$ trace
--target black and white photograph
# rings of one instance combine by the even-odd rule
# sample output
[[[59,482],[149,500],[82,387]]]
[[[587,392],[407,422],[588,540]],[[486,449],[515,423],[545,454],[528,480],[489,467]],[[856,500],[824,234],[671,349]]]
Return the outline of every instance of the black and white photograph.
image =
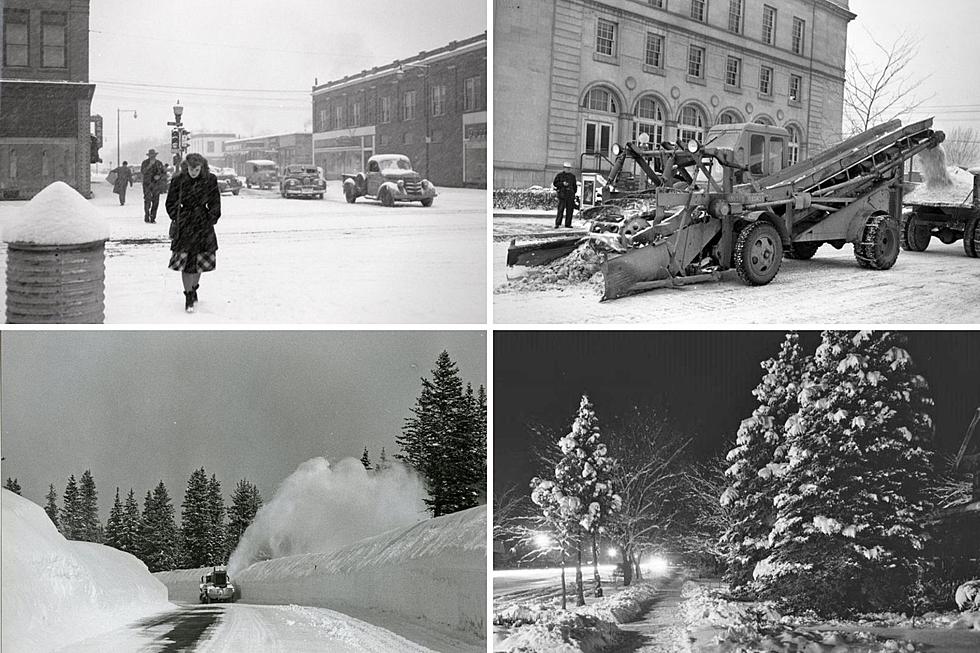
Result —
[[[486,649],[486,475],[487,343],[483,331],[6,331],[0,335],[2,384],[2,648],[4,652],[102,652],[226,651],[483,653]]]
[[[965,652],[980,650],[980,548],[980,404],[976,374],[980,366],[980,333],[973,331],[688,331],[497,331],[494,336],[493,467],[493,651],[673,652],[690,651],[921,651]]]
[[[246,324],[486,324],[487,257],[488,9],[485,0],[385,0],[364,6],[336,0],[131,2],[126,0],[4,0],[0,116],[0,289],[8,323]]]
[[[970,0],[942,0],[928,5],[912,0],[542,0],[535,2],[495,0],[493,19],[494,126],[492,224],[492,286],[495,324],[654,324],[903,323],[975,324],[980,318],[977,286],[980,239],[980,75],[973,64],[980,5]]]

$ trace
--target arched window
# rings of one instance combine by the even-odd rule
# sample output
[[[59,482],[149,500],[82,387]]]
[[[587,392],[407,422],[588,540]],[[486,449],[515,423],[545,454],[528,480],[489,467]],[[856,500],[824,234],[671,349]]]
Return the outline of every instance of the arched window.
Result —
[[[785,125],[789,135],[787,147],[788,151],[788,165],[792,165],[798,162],[800,158],[800,149],[802,138],[800,129],[794,125]]]
[[[758,124],[767,125],[771,126],[775,124],[768,116],[761,115],[756,118],[754,122]]]
[[[664,140],[665,126],[665,113],[662,105],[657,99],[647,96],[640,99],[634,108],[633,141],[637,140],[642,133],[648,134],[651,143],[659,143]]]
[[[719,117],[718,124],[732,124],[744,122],[738,113],[733,110],[724,110]]]
[[[614,95],[608,89],[601,87],[593,87],[586,95],[583,105],[586,110],[612,113],[618,113]]]
[[[678,137],[683,142],[693,139],[703,142],[704,140],[706,120],[703,111],[695,105],[689,104],[684,107],[681,111],[678,127]]]

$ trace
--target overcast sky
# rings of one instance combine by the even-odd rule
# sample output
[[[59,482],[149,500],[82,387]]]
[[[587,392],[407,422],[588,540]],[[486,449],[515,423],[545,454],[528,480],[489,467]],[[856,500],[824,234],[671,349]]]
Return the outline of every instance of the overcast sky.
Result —
[[[360,455],[365,445],[375,460],[383,445],[390,456],[398,450],[395,441],[422,385],[444,348],[457,363],[464,382],[486,385],[486,334],[476,331],[371,331],[353,332],[331,331],[78,331],[8,332],[0,333],[3,478],[18,477],[24,496],[42,505],[50,482],[61,498],[69,475],[91,469],[100,494],[99,505],[105,520],[118,485],[124,498],[131,486],[140,500],[162,478],[179,508],[189,475],[201,466],[218,478],[227,497],[242,477],[258,484],[264,498],[302,462],[319,455],[334,461]]]
[[[185,106],[184,123],[190,131],[234,132],[243,136],[310,130],[312,111],[310,92],[316,77],[322,83],[483,33],[487,30],[487,0],[382,0],[366,4],[339,0],[228,0],[148,2],[125,0],[92,0],[90,18],[90,80],[97,84],[91,112],[102,115],[105,122],[103,161],[115,158],[117,109],[136,109],[137,119],[126,113],[119,118],[122,143],[145,138],[168,139],[167,121],[173,120],[172,106],[178,100]]]

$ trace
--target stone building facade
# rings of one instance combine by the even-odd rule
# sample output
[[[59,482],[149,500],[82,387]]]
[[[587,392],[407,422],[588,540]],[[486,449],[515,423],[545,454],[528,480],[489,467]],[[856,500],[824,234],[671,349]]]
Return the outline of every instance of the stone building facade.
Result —
[[[311,133],[307,132],[277,134],[239,139],[224,140],[224,165],[235,169],[239,175],[245,174],[245,161],[262,159],[274,161],[280,169],[291,164],[309,164],[312,158],[312,148]]]
[[[313,90],[314,155],[317,164],[323,168],[328,179],[339,179],[342,173],[364,170],[368,158],[374,154],[397,153],[409,156],[416,171],[437,185],[487,187],[487,37],[485,33],[468,39],[452,42],[443,47],[316,86]]]
[[[522,187],[534,184],[547,185],[566,160],[589,182],[609,168],[606,158],[613,143],[633,140],[644,131],[656,142],[702,137],[712,125],[723,122],[761,122],[786,128],[790,133],[792,159],[806,158],[840,140],[842,118],[847,26],[855,17],[846,0],[544,0],[533,2],[495,1],[494,32],[494,187]]]
[[[87,197],[91,196],[90,162],[93,156],[93,138],[91,132],[91,101],[96,86],[89,83],[89,0],[5,0],[3,4],[2,63],[0,70],[0,199],[28,199],[54,181],[64,181]]]

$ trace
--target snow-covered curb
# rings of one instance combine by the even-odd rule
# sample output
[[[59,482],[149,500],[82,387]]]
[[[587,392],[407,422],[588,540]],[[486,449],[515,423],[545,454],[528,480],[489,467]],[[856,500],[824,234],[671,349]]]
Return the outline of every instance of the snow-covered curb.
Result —
[[[534,651],[542,653],[595,653],[617,644],[622,632],[616,625],[635,620],[657,596],[657,588],[650,583],[641,583],[623,590],[610,597],[597,600],[591,604],[567,610],[538,605],[523,605],[511,606],[494,614],[494,651]]]

